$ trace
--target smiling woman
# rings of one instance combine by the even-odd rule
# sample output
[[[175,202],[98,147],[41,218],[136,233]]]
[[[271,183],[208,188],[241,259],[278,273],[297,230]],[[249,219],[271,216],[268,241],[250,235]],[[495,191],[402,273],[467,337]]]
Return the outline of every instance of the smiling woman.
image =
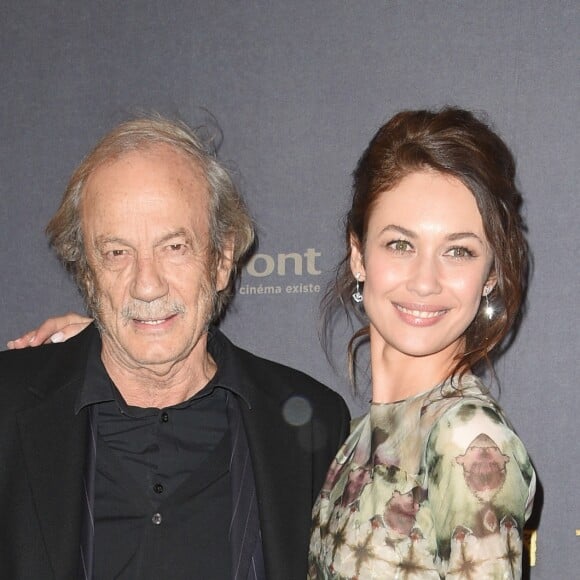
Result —
[[[332,321],[336,307],[346,305],[363,323],[349,344],[353,379],[356,348],[362,338],[369,340],[372,398],[370,413],[353,423],[351,435],[337,454],[315,506],[310,549],[309,579],[434,578],[520,578],[523,526],[530,514],[535,490],[535,475],[524,447],[501,410],[473,371],[504,341],[518,316],[526,279],[527,251],[519,210],[521,199],[514,185],[514,160],[502,140],[468,111],[450,108],[438,112],[410,111],[399,113],[377,132],[355,170],[353,203],[346,221],[346,255],[338,269],[336,280],[325,297],[326,321]]]
[[[473,195],[458,179],[433,171],[423,171],[410,174],[392,189],[380,195],[369,218],[364,249],[353,236],[351,254],[351,269],[364,285],[363,295],[365,311],[368,317],[371,348],[376,352],[372,359],[376,364],[386,364],[391,371],[387,373],[374,372],[373,397],[374,402],[391,402],[419,393],[447,377],[451,370],[449,364],[464,347],[463,333],[478,313],[483,287],[494,288],[496,275],[490,273],[493,255],[485,236],[482,220]],[[393,379],[393,368],[413,356],[413,376],[404,381]]]

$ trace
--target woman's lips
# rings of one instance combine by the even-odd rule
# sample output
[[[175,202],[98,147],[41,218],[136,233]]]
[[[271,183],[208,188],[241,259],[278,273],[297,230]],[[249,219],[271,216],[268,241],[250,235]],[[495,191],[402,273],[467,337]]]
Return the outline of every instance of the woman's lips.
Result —
[[[402,320],[414,326],[430,326],[435,324],[441,320],[447,313],[449,309],[438,306],[433,306],[410,304],[393,303],[393,305]]]

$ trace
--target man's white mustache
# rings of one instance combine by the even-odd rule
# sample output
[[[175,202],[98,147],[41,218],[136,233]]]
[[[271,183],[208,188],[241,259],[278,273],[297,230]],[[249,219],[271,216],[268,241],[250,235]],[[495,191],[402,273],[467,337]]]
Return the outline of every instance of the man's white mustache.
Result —
[[[181,314],[185,313],[186,309],[182,303],[176,302],[168,303],[163,301],[161,302],[133,302],[124,306],[121,311],[122,318],[127,322],[134,320],[161,320],[177,314]]]

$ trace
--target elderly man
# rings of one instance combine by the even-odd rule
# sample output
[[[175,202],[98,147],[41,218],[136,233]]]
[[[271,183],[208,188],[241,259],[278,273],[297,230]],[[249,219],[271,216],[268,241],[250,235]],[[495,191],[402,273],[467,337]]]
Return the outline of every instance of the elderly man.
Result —
[[[158,117],[137,119],[118,126],[99,143],[73,174],[60,206],[47,229],[52,246],[73,275],[96,323],[66,343],[0,354],[0,502],[4,519],[0,534],[0,568],[2,577],[14,579],[130,578],[135,579],[299,579],[305,577],[311,508],[328,466],[348,430],[348,410],[340,397],[304,374],[257,357],[234,346],[211,322],[219,318],[230,296],[237,267],[253,240],[252,222],[228,174],[190,129]]]

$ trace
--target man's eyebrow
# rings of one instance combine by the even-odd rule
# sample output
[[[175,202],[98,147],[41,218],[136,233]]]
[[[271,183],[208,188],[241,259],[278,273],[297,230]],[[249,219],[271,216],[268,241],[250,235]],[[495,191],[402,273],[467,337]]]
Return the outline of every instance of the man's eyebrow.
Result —
[[[182,236],[187,237],[188,233],[185,228],[178,228],[178,229],[171,231],[164,235],[160,238],[160,241],[166,241],[172,238]]]
[[[119,244],[123,245],[130,246],[129,242],[125,239],[114,236],[107,236],[103,235],[97,237],[94,244],[96,247],[100,248],[107,244]]]
[[[111,236],[103,235],[96,238],[95,245],[101,246],[110,243],[117,243],[127,245],[131,245],[128,241],[123,238],[116,236]],[[189,238],[191,237],[185,228],[180,228],[176,230],[171,231],[161,237],[156,243],[162,243],[172,239],[176,237],[184,237]]]
[[[192,234],[184,228],[178,228],[178,229],[171,231],[164,235],[156,241],[156,245],[160,245],[171,240],[175,238],[182,237],[186,238],[188,241],[192,240]]]

